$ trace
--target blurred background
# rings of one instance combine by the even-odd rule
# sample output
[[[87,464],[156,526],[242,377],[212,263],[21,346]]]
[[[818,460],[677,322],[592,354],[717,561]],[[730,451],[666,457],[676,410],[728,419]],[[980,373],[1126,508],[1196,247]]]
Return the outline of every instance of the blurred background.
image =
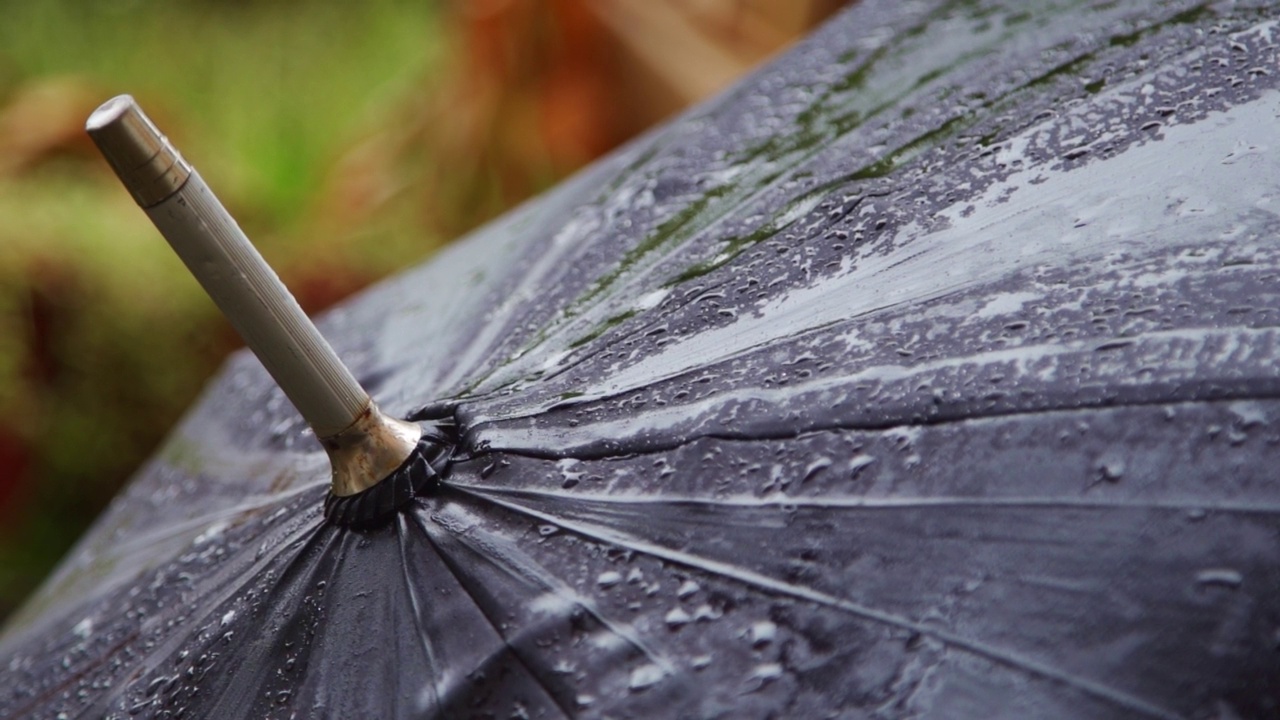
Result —
[[[682,108],[722,88],[838,10],[843,0],[365,0],[359,3],[304,0],[0,0],[0,345],[0,619],[8,615],[43,578],[159,442],[239,340],[108,170],[82,131],[85,119],[100,102],[120,92],[131,93],[204,176],[310,314],[431,252]]]

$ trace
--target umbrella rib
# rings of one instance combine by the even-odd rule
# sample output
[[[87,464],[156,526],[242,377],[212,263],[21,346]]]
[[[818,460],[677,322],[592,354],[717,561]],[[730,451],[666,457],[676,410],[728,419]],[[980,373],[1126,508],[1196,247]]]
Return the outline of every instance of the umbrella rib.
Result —
[[[520,651],[507,637],[497,620],[489,615],[481,604],[472,596],[473,603],[511,654],[525,671],[541,688],[565,718],[574,718],[574,713],[562,703],[554,691],[533,668]],[[463,579],[455,562],[432,537],[429,530],[419,517],[415,514],[413,519],[446,567],[458,583],[459,587],[470,596],[471,592]]]
[[[863,619],[927,636],[995,663],[1020,670],[1074,688],[1083,693],[1153,718],[1164,720],[1179,720],[1178,714],[1121,691],[1034,660],[946,630],[922,624],[904,617],[847,600],[804,586],[792,584],[746,568],[673,549],[601,527],[572,521],[459,486],[459,491],[527,516],[563,527],[578,534],[722,577],[729,578],[772,594],[790,597],[833,608]]]
[[[216,522],[239,514],[268,508],[305,492],[311,491],[317,486],[326,483],[312,483],[305,486],[295,488],[276,494],[252,496],[234,506],[219,509],[185,520],[155,531],[130,538],[113,547],[117,554],[124,555],[135,553],[141,549],[153,546],[159,542],[177,537],[192,530],[205,527]]]
[[[569,498],[613,505],[647,505],[705,507],[859,509],[878,510],[966,507],[1002,507],[1036,509],[1056,509],[1065,508],[1111,510],[1158,510],[1222,512],[1226,513],[1271,515],[1280,513],[1280,505],[1260,504],[1246,501],[1218,503],[1210,503],[1174,500],[1147,502],[1119,500],[1113,502],[1077,497],[1042,497],[1022,496],[1000,497],[886,497],[826,499],[822,498],[785,496],[772,498],[732,497],[710,500],[696,497],[619,495],[555,493],[538,490],[454,483],[453,487],[469,491],[498,495],[559,500]]]
[[[933,376],[966,368],[978,369],[1000,363],[1017,365],[1037,361],[1060,361],[1074,356],[1095,354],[1101,340],[1082,340],[1057,344],[1039,343],[996,349],[902,365],[880,360],[834,378],[820,377],[782,387],[767,388],[745,383],[731,392],[710,396],[682,405],[669,405],[640,414],[667,414],[680,420],[704,408],[714,409],[728,402],[756,402],[774,405],[813,393],[847,392],[865,384],[877,384],[890,390],[895,382],[915,385]],[[1119,384],[1114,389],[1130,396],[1120,401],[1082,398],[1073,393],[1061,401],[1062,405],[1043,407],[1045,411],[1100,406],[1117,406],[1201,401],[1189,394],[1196,391],[1214,394],[1211,400],[1269,399],[1280,395],[1273,382],[1269,389],[1259,389],[1259,381],[1272,381],[1269,365],[1259,368],[1257,377],[1238,377],[1234,371],[1219,372],[1230,376],[1195,379],[1174,375],[1140,384]],[[588,392],[569,401],[548,400],[528,405],[508,415],[485,419],[485,423],[516,420],[537,416],[553,408],[614,400],[664,383],[707,373],[710,366],[773,349],[786,349],[788,343],[840,325],[860,322],[869,312],[853,318],[843,318],[824,325],[776,337],[693,367],[684,367],[643,378],[643,382],[627,382],[597,393]],[[1211,331],[1195,328],[1153,331],[1119,339],[1140,344],[1151,363],[1174,363],[1185,350],[1178,343],[1249,343],[1266,353],[1280,340],[1274,328],[1255,329],[1238,327]],[[897,409],[916,415],[930,414],[920,424],[958,419],[1041,411],[1016,409],[998,410],[971,406],[983,400],[980,394],[956,398],[947,403],[951,410],[940,409],[931,402],[914,407],[899,405]],[[1158,400],[1131,399],[1133,391],[1164,395]],[[873,428],[883,423],[867,423]]]
[[[652,663],[668,673],[674,672],[674,667],[670,660],[646,644],[636,635],[625,630],[608,619],[590,599],[585,597],[563,582],[555,582],[553,575],[547,574],[536,579],[545,589],[567,598],[577,607],[583,610],[604,627],[641,653]],[[481,550],[463,534],[454,533],[459,535],[459,540],[475,551]],[[523,577],[507,566],[497,566],[514,577]]]
[[[644,448],[628,448],[619,446],[629,433],[624,428],[608,427],[610,420],[599,424],[606,426],[604,434],[611,440],[606,447],[597,443],[577,441],[564,450],[538,448],[527,436],[517,438],[524,444],[504,446],[500,437],[479,437],[490,427],[506,421],[526,419],[530,416],[515,416],[498,420],[484,420],[467,429],[463,436],[463,446],[477,447],[483,445],[485,451],[491,453],[507,453],[540,460],[558,460],[568,458],[586,460],[663,453],[706,439],[730,442],[755,442],[775,440],[791,440],[808,434],[838,431],[879,432],[903,428],[932,427],[987,420],[1015,418],[1032,415],[1044,415],[1117,409],[1176,406],[1259,400],[1265,401],[1280,400],[1280,390],[1273,392],[1250,391],[1236,394],[1227,389],[1213,398],[1162,399],[1114,401],[1102,400],[1078,402],[1072,405],[1045,406],[1022,409],[986,409],[968,408],[962,413],[937,413],[928,417],[915,417],[906,422],[897,420],[818,423],[788,428],[786,432],[770,432],[767,427],[754,426],[737,432],[674,433],[666,438],[646,435]],[[540,428],[565,434],[565,430],[581,430],[583,426],[564,428],[547,425]]]
[[[507,566],[494,564],[506,573],[518,579],[532,579],[541,585],[543,589],[557,594],[568,599],[577,607],[581,609],[607,629],[646,657],[650,662],[668,672],[674,672],[674,668],[669,659],[644,643],[638,636],[623,629],[608,619],[590,599],[585,597],[563,582],[556,582],[553,575],[545,574],[532,578],[528,575],[519,573]],[[475,542],[462,533],[455,532],[459,540],[475,551],[479,552],[484,549],[477,546]],[[530,559],[530,564],[536,564]],[[441,525],[448,527],[447,523]]]
[[[413,613],[414,625],[425,656],[433,674],[431,685],[435,707],[440,710],[443,692],[441,687],[442,677],[439,671],[439,664],[431,645],[430,639],[421,622],[422,606],[408,572],[408,558],[405,545],[410,529],[404,513],[398,513],[397,524],[402,573]]]

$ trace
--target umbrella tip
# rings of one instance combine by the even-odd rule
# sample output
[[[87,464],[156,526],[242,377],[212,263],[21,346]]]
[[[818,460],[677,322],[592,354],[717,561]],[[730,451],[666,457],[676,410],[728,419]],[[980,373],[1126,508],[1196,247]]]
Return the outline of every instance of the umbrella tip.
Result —
[[[109,99],[95,110],[86,121],[86,130],[139,206],[149,208],[162,202],[176,193],[186,184],[192,172],[190,166],[144,113],[131,95],[124,94]]]
[[[132,107],[136,107],[136,102],[130,94],[122,94],[111,98],[100,105],[90,116],[86,123],[86,130],[92,133],[118,120]]]

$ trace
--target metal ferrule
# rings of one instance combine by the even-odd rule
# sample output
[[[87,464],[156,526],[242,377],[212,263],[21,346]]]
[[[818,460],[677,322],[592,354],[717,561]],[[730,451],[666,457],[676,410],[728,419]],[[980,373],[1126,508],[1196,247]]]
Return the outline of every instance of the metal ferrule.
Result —
[[[359,415],[353,424],[343,431],[320,440],[330,458],[332,469],[331,493],[341,497],[353,495],[373,486],[396,471],[412,453],[422,436],[422,430],[418,425],[383,414],[374,403],[370,402],[365,411]]]
[[[139,206],[145,209],[157,205],[181,189],[191,175],[191,167],[139,108],[131,96],[123,95],[111,99],[95,110],[86,123],[86,129]]]

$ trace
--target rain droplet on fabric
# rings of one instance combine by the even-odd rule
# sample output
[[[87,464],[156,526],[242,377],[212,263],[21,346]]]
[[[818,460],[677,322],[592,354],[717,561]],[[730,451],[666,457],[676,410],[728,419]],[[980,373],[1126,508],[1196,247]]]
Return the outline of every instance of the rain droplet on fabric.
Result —
[[[699,592],[701,588],[699,584],[692,580],[685,580],[679,587],[677,590],[677,597],[682,599],[687,598]]]
[[[1123,458],[1112,454],[1107,454],[1098,462],[1098,469],[1101,474],[1102,479],[1108,482],[1118,482],[1122,477],[1126,469],[1126,464]]]
[[[850,479],[856,479],[861,472],[867,467],[877,461],[874,457],[863,454],[859,454],[850,459],[849,470]]]
[[[747,638],[752,646],[758,648],[767,645],[775,640],[777,631],[777,627],[775,623],[768,621],[760,621],[752,625],[747,632]]]
[[[580,470],[576,471],[573,469],[581,464],[580,460],[573,458],[565,458],[557,462],[557,467],[562,477],[561,487],[565,489],[570,489],[578,485],[585,472]]]
[[[632,671],[629,678],[628,687],[631,691],[640,691],[651,687],[661,681],[664,674],[661,668],[653,664],[648,664],[637,668]]]
[[[722,617],[724,612],[707,604],[703,604],[695,610],[693,616],[696,621],[713,621]]]
[[[212,524],[193,539],[193,545],[201,545],[219,537],[228,526],[226,522],[220,521]]]
[[[764,663],[756,667],[751,674],[750,679],[758,681],[762,684],[770,682],[779,679],[783,674],[783,669],[780,663]]]
[[[610,588],[622,582],[622,575],[615,571],[607,571],[598,575],[597,584],[603,588]]]
[[[675,629],[692,622],[693,619],[683,608],[677,607],[669,611],[664,617],[664,621],[670,628]]]
[[[1243,584],[1243,576],[1239,571],[1229,568],[1210,568],[1199,571],[1196,575],[1196,584],[1203,586],[1213,586],[1231,588],[1237,588]]]

